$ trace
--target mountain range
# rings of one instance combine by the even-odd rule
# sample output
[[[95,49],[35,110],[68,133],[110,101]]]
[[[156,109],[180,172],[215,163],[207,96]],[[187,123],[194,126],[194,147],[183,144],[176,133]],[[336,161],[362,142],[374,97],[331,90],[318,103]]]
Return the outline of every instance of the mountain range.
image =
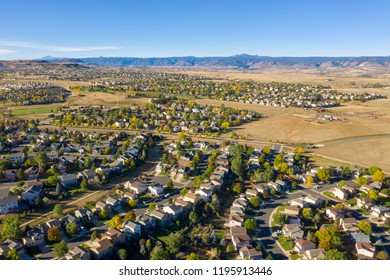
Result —
[[[282,68],[320,68],[341,67],[345,68],[350,67],[390,67],[390,56],[374,56],[352,57],[275,57],[240,54],[242,55],[214,57],[196,57],[192,56],[180,57],[154,57],[148,58],[126,57],[100,57],[78,58],[69,58],[47,57],[39,59],[48,62],[63,62],[82,63],[91,65],[110,66],[154,67],[202,67],[225,68],[251,69]]]

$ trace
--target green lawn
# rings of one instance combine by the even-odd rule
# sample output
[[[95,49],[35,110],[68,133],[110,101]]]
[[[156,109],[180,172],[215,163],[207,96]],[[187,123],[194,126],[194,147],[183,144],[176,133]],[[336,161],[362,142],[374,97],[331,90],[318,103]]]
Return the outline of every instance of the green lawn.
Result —
[[[153,198],[152,196],[148,195],[141,195],[143,196],[139,196],[138,199],[142,202],[143,201],[147,201]]]
[[[15,115],[26,115],[43,114],[48,114],[57,112],[57,109],[55,108],[35,108],[33,109],[20,109],[12,110],[12,114]]]
[[[283,236],[279,236],[277,240],[284,250],[289,251],[293,249],[294,247],[294,243],[290,239]]]
[[[290,254],[290,259],[293,260],[301,259],[299,258],[301,257],[297,254],[292,254],[291,256]]]
[[[390,200],[389,198],[385,198],[381,197],[380,200],[380,202],[379,203],[383,206],[390,208]]]
[[[356,205],[357,201],[357,199],[355,198],[350,198],[352,199],[348,199],[347,202],[351,205]]]
[[[222,239],[224,237],[225,233],[225,231],[223,230],[215,230],[216,236],[219,238],[217,239]]]
[[[370,214],[371,213],[367,210],[363,208],[361,208],[357,210],[362,214],[366,216],[369,216]]]
[[[327,191],[323,192],[324,195],[330,198],[334,198],[334,197],[333,193],[329,191]]]
[[[154,237],[159,240],[165,244],[168,239],[169,234],[170,233],[162,230],[157,230],[159,231],[155,231],[152,235]]]

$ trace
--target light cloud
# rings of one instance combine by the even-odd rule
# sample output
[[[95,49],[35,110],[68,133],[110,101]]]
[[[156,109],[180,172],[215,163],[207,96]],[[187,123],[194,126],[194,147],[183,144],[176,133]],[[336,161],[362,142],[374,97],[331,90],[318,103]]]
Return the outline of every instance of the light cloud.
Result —
[[[1,49],[0,50],[0,55],[12,53],[17,52],[15,50]]]
[[[16,47],[43,50],[61,52],[74,52],[93,51],[97,51],[112,50],[119,49],[122,47],[112,46],[96,46],[74,47],[63,46],[51,45],[43,45],[30,42],[16,41],[0,41],[0,46]],[[6,51],[8,50],[3,50]],[[12,52],[14,51],[9,51]]]

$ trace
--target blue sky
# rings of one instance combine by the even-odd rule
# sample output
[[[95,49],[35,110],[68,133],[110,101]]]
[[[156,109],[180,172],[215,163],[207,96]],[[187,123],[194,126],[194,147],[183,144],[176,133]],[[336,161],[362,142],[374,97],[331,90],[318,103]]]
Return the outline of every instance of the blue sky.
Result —
[[[390,1],[332,0],[322,1],[284,0],[190,0],[140,0],[136,1],[63,0],[0,0],[1,13],[0,20],[0,59],[20,59],[39,58],[47,55],[65,57],[122,56],[146,57],[187,56],[225,56],[245,53],[272,56],[359,56],[390,55],[390,15]]]

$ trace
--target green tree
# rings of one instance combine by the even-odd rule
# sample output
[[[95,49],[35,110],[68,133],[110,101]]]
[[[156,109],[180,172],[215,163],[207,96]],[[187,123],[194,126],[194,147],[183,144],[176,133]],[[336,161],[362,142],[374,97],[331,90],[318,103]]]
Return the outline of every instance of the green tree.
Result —
[[[260,206],[260,200],[258,196],[254,196],[249,199],[249,204],[250,202],[251,207],[256,208]]]
[[[234,193],[238,194],[242,193],[243,189],[242,190],[241,184],[237,183],[239,184],[236,184],[234,185],[232,190],[233,190]]]
[[[368,180],[366,177],[360,176],[362,177],[357,178],[356,183],[359,187],[360,187],[365,184],[368,184],[369,181]]]
[[[88,190],[89,186],[89,185],[88,181],[85,177],[80,184],[80,188],[84,190]]]
[[[284,226],[285,223],[286,225],[287,220],[287,216],[281,212],[279,211],[278,211],[273,215],[273,219],[274,223],[280,226]]]
[[[165,243],[166,245],[166,249],[167,249],[169,253],[173,254],[177,253],[182,245],[183,241],[183,236],[182,238],[181,234],[177,234],[171,233],[168,237]]]
[[[264,146],[262,150],[262,153],[266,155],[270,154],[271,150],[272,149],[268,146]]]
[[[203,178],[202,180],[201,176],[196,176],[193,181],[192,186],[195,186],[193,187],[197,188],[202,184]]]
[[[386,252],[384,251],[379,251],[376,256],[376,259],[381,260],[388,260],[388,256]]]
[[[168,252],[161,247],[160,246],[156,246],[150,254],[151,260],[169,260],[169,256]]]
[[[377,201],[379,198],[379,192],[377,190],[373,189],[372,189],[368,191],[368,198],[373,199],[371,200]]]
[[[42,174],[46,169],[46,168],[48,165],[49,160],[46,153],[42,151],[35,155],[34,159],[37,163],[38,165],[39,173]]]
[[[102,209],[100,213],[100,219],[102,220],[106,220],[108,217],[108,211],[104,209]]]
[[[368,235],[371,235],[372,233],[372,228],[371,223],[366,221],[362,221],[362,222],[357,223],[358,228],[364,233]]]
[[[186,258],[186,260],[199,260],[200,259],[198,255],[197,254],[192,252],[192,253],[189,254]]]
[[[188,190],[186,188],[182,188],[180,192],[180,194],[183,198],[188,192]]]
[[[148,213],[151,213],[154,209],[155,211],[155,208],[156,206],[154,202],[151,202],[148,207]]]
[[[304,208],[302,211],[302,216],[306,219],[308,220],[313,218],[313,212],[311,208]]]
[[[47,183],[52,186],[56,186],[58,182],[58,174],[55,174],[53,175],[49,177],[48,176]]]
[[[325,252],[325,259],[328,260],[344,260],[345,258],[345,257],[344,253],[336,249],[332,249]]]
[[[98,235],[96,231],[93,231],[91,235],[90,240],[92,241],[98,238]]]
[[[70,224],[69,222],[66,226],[66,231],[68,234],[68,235],[72,237],[76,235],[77,231],[77,224],[72,222]]]
[[[56,257],[60,258],[64,256],[65,256],[65,255],[68,251],[67,243],[64,240],[62,241],[55,245],[55,246],[53,250],[55,252],[56,256]]]
[[[341,172],[341,176],[344,178],[350,178],[351,176],[351,171],[349,166],[344,166],[343,168],[342,166]]]
[[[174,184],[172,180],[169,180],[167,184],[167,185],[169,188],[173,188],[174,186]]]
[[[137,207],[137,201],[132,199],[130,199],[128,203],[129,207],[133,209]]]
[[[127,258],[127,253],[126,249],[122,249],[124,248],[120,249],[119,249],[117,254],[118,254],[119,259],[124,260],[128,259]]]
[[[21,169],[18,169],[16,176],[18,180],[24,180],[24,173],[23,169],[19,168]]]
[[[343,187],[345,185],[345,181],[343,180],[341,180],[338,184],[339,187]]]
[[[60,239],[60,232],[57,226],[53,226],[48,229],[47,237],[48,241],[55,242],[59,241]]]
[[[125,216],[125,220],[130,221],[128,220],[132,221],[135,221],[136,217],[136,216],[134,211],[129,211]]]
[[[322,168],[318,170],[317,175],[320,180],[324,182],[328,182],[330,178],[331,174],[331,170],[328,168]]]
[[[314,182],[314,178],[312,176],[308,176],[306,180],[306,184],[309,186],[313,186],[312,185]]]
[[[233,245],[232,244],[228,244],[226,247],[226,252],[229,254],[234,252],[235,250]]]
[[[254,233],[256,230],[256,221],[254,219],[250,218],[248,219],[246,219],[244,223],[244,226],[249,232]]]
[[[56,204],[53,210],[53,216],[56,218],[61,218],[63,215],[63,206],[60,204]]]
[[[123,221],[119,215],[117,215],[113,217],[109,222],[109,226],[110,228],[119,229],[122,227]]]
[[[20,257],[15,249],[11,249],[13,250],[8,251],[6,258],[8,260],[20,260]]]
[[[372,166],[370,166],[367,170],[368,174],[370,175],[374,175],[376,172],[381,170],[380,168],[374,165]]]
[[[377,170],[373,175],[373,181],[377,182],[381,182],[384,181],[384,174],[381,170]]]
[[[199,218],[198,215],[194,210],[194,208],[189,215],[189,219],[193,225],[194,224],[198,221]]]
[[[2,223],[3,224],[1,233],[1,237],[4,239],[11,238],[18,239],[22,236],[22,231],[20,227],[21,225],[20,221],[20,217],[17,215],[6,215]]]

